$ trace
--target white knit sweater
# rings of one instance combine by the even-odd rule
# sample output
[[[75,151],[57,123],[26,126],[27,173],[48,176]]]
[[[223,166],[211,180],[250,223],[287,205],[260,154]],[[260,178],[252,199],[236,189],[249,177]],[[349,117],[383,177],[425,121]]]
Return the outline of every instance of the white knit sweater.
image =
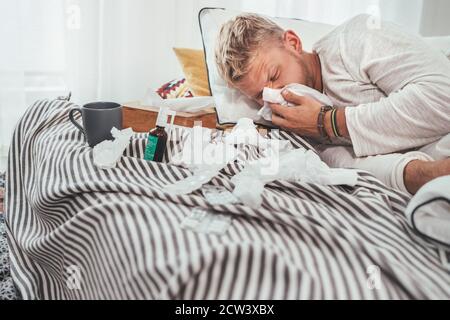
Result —
[[[314,49],[320,57],[325,95],[330,97],[335,106],[346,106],[347,124],[355,153],[358,157],[402,151],[422,146],[438,140],[450,132],[450,61],[440,52],[431,48],[419,37],[408,34],[394,24],[382,22],[377,29],[368,15],[360,15],[338,27],[315,44]]]

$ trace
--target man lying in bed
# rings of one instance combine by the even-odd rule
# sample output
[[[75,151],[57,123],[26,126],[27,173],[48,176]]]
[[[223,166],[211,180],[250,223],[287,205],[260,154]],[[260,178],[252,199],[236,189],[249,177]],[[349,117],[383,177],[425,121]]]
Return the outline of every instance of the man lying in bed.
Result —
[[[370,28],[370,16],[360,15],[338,27],[315,44],[312,54],[303,50],[301,38],[290,30],[285,31],[272,21],[254,14],[243,14],[222,25],[216,48],[216,60],[220,74],[227,82],[262,105],[262,92],[265,87],[280,89],[291,83],[299,83],[324,93],[330,98],[337,110],[333,119],[337,127],[333,130],[332,113],[311,97],[298,96],[288,91],[283,93],[285,100],[297,106],[293,108],[271,103],[274,124],[295,133],[324,141],[332,141],[331,145],[320,146],[322,159],[333,167],[353,167],[369,171],[389,186],[414,194],[424,184],[437,177],[450,174],[449,144],[450,134],[450,61],[442,54],[429,48],[422,39],[403,32],[395,25],[383,22],[376,28]],[[318,127],[323,120],[324,130]]]

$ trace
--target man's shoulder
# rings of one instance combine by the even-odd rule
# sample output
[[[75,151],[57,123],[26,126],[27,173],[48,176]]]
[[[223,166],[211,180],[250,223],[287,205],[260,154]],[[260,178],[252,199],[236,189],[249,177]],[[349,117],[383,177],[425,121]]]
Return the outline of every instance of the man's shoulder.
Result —
[[[318,41],[317,46],[328,44],[338,45],[353,49],[358,49],[362,52],[365,46],[375,47],[379,45],[383,47],[394,45],[401,48],[400,44],[411,45],[419,40],[417,36],[410,34],[404,29],[392,22],[381,20],[379,16],[366,14],[360,14],[355,16],[338,26],[322,39]]]
[[[378,31],[387,27],[386,22],[382,21],[378,16],[366,14],[359,14],[348,20],[340,25],[338,32],[348,40],[353,41],[360,41],[364,39]]]
[[[359,27],[365,26],[365,27],[369,26],[373,23],[379,21],[379,17],[373,15],[365,14],[359,14],[355,16],[342,23],[342,26],[361,26]]]
[[[359,14],[339,25],[338,25],[332,30],[318,41],[316,42],[315,47],[318,49],[326,44],[330,44],[330,42],[333,42],[339,39],[342,35],[346,34],[350,34],[355,31],[359,32],[365,28],[367,22],[370,21],[371,16],[367,14]]]
[[[347,20],[338,26],[327,35],[324,38],[332,36],[336,36],[344,34],[353,36],[360,35],[377,32],[386,29],[393,29],[394,25],[386,21],[381,20],[379,16],[367,14],[359,14]]]

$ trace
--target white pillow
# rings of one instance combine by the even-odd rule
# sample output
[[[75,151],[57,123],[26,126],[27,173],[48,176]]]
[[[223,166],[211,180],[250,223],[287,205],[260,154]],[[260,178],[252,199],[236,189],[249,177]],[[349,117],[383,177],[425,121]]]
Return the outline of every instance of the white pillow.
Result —
[[[245,117],[250,118],[259,124],[270,125],[270,123],[266,121],[256,114],[261,107],[235,89],[229,88],[226,83],[219,75],[215,61],[214,51],[216,39],[222,25],[224,23],[235,16],[241,14],[242,12],[227,10],[220,8],[205,8],[200,11],[199,15],[200,27],[202,35],[205,52],[210,88],[215,101],[218,121],[221,124],[234,124],[241,118]],[[333,26],[319,23],[313,23],[302,20],[283,18],[270,18],[275,22],[285,29],[292,29],[301,37],[304,50],[311,51],[313,44],[333,29]]]

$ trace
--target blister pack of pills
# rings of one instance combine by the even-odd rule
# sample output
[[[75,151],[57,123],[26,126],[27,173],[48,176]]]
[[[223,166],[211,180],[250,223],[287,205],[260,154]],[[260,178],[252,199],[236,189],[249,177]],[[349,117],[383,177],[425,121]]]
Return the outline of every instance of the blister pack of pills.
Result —
[[[202,193],[206,200],[210,205],[225,205],[237,203],[238,201],[237,197],[236,197],[229,191],[226,188],[222,186],[204,185],[202,188]]]

